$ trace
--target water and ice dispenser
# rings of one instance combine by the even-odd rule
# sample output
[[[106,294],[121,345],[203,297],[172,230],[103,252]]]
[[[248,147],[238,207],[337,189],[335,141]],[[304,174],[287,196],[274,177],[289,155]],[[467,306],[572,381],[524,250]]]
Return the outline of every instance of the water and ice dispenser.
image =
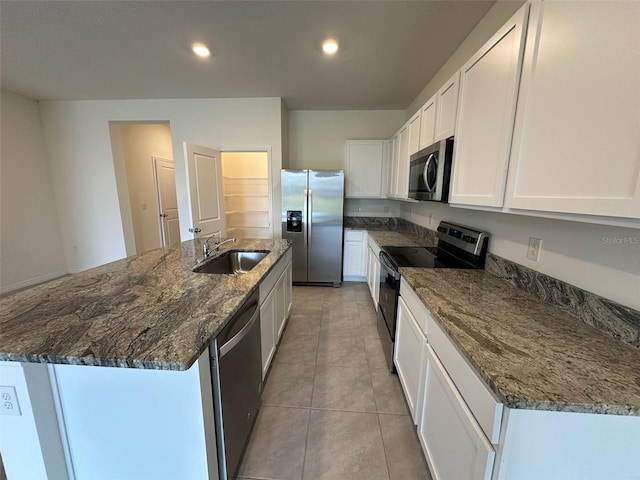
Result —
[[[302,211],[298,210],[287,210],[286,215],[287,213],[287,232],[298,233],[302,232]]]

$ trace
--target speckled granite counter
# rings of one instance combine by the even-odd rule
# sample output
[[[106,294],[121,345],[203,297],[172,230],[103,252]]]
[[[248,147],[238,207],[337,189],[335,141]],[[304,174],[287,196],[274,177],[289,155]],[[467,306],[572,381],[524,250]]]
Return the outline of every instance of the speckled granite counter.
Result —
[[[402,268],[401,273],[446,331],[463,354],[507,407],[513,408],[625,415],[640,415],[640,351],[631,347],[553,306],[547,305],[531,295],[484,271],[443,269]]]
[[[249,295],[290,247],[290,242],[285,240],[240,240],[222,247],[221,252],[231,249],[257,249],[271,251],[251,272],[240,275],[211,275],[192,272],[201,245],[200,241],[186,241],[166,251],[160,249],[114,262],[80,273],[60,278],[0,299],[0,360],[174,370],[185,370],[190,367]]]

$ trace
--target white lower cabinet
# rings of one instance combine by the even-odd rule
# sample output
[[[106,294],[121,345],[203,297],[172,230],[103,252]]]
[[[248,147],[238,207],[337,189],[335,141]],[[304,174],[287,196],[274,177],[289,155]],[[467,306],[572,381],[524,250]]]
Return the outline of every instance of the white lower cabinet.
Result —
[[[345,230],[344,237],[343,275],[344,281],[365,281],[367,272],[366,249],[366,230]]]
[[[380,281],[380,262],[378,256],[370,246],[367,246],[367,282],[374,306],[375,310],[378,310],[379,291]]]
[[[292,268],[291,251],[289,251],[270,273],[260,286],[260,311],[262,366],[263,380],[267,373],[286,323],[291,308],[292,296]]]
[[[477,480],[490,480],[492,475],[495,455],[495,451],[478,424],[435,354],[434,350],[428,344],[427,356],[426,381],[422,417],[418,427],[418,435],[423,448],[434,480],[450,480],[454,479]]]
[[[427,336],[414,317],[402,297],[400,296],[398,304],[396,337],[394,359],[398,374],[414,423],[417,424],[421,413],[425,379]]]

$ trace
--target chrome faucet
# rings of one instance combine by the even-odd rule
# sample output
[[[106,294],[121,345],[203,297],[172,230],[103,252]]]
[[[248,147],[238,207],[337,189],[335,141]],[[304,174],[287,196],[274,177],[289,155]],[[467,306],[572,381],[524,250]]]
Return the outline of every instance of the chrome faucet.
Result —
[[[208,242],[215,234],[206,238],[203,242],[203,255],[204,259],[208,258],[212,251],[208,243]],[[234,238],[230,238],[223,241],[216,241],[215,244],[215,251],[219,251],[220,247],[225,244],[229,242],[234,242],[237,240]]]

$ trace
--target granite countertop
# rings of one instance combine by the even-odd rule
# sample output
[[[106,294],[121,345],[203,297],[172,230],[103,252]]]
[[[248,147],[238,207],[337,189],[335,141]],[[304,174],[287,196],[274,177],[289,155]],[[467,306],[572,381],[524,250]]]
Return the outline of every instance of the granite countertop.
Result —
[[[640,351],[566,313],[558,307],[547,305],[535,297],[484,271],[472,270],[401,268],[401,275],[419,296],[467,359],[506,406],[512,408],[623,415],[640,415]]]
[[[0,361],[14,361],[173,370],[185,370],[190,367],[292,244],[286,240],[240,240],[222,247],[221,252],[232,249],[267,250],[271,252],[250,272],[240,275],[211,275],[192,272],[201,249],[201,240],[190,240],[165,250],[159,249],[57,279],[29,289],[0,298]]]

